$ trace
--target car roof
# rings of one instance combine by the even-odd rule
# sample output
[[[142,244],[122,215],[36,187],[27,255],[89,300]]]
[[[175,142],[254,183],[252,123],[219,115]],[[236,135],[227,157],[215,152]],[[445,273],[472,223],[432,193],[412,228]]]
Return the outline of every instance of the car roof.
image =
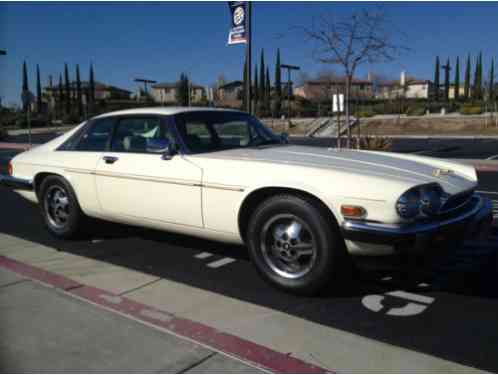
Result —
[[[107,113],[94,117],[96,119],[110,116],[133,115],[150,114],[157,115],[173,115],[181,113],[190,112],[202,111],[223,112],[240,112],[242,111],[224,108],[200,107],[177,107],[151,107],[130,109],[111,112]]]

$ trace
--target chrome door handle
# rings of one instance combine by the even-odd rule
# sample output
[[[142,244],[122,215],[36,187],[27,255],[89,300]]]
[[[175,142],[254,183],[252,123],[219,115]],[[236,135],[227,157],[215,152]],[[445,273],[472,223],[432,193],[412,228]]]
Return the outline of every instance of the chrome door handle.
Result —
[[[104,160],[106,164],[112,164],[118,160],[119,159],[118,157],[110,156],[104,156],[103,159]]]

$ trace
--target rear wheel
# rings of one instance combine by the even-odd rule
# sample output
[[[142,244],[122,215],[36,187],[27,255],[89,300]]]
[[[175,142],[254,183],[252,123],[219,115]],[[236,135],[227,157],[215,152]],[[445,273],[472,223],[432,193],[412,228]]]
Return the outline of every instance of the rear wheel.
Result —
[[[81,232],[83,222],[85,218],[82,212],[73,190],[69,183],[64,178],[57,176],[49,176],[44,179],[40,187],[40,192],[39,196],[41,209],[46,227],[51,234],[59,238],[68,239],[77,237]]]
[[[282,289],[293,293],[310,295],[315,294],[326,287],[338,272],[346,257],[346,253],[343,241],[336,224],[331,222],[319,207],[306,198],[292,195],[279,195],[266,200],[256,209],[249,222],[247,239],[252,260],[259,272],[265,280]]]

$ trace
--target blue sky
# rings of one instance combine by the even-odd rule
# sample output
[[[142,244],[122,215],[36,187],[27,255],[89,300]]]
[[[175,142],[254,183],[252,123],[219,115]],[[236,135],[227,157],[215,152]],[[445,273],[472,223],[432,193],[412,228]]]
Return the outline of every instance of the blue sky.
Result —
[[[41,3],[0,3],[0,48],[8,51],[8,56],[0,56],[0,95],[4,104],[19,102],[21,79],[21,66],[24,59],[28,61],[31,91],[35,88],[35,65],[40,64],[43,84],[47,83],[49,73],[57,77],[63,71],[64,61],[70,65],[70,74],[74,77],[75,64],[79,63],[83,79],[87,79],[90,60],[94,62],[97,80],[133,90],[138,86],[131,80],[138,75],[161,81],[175,81],[182,71],[189,72],[195,82],[205,85],[215,82],[218,75],[223,73],[227,80],[240,79],[243,61],[244,46],[226,46],[230,18],[227,2],[141,3]],[[498,57],[498,3],[383,3],[383,8],[393,22],[405,35],[405,42],[413,50],[391,63],[362,67],[357,76],[365,76],[368,69],[397,78],[401,69],[405,69],[410,76],[432,79],[435,55],[440,55],[441,59],[463,57],[469,52],[474,56],[482,49],[486,72],[491,57]],[[254,57],[263,47],[272,76],[276,49],[280,46],[283,62],[300,65],[304,71],[313,74],[326,68],[311,58],[312,47],[291,26],[309,25],[313,16],[326,13],[349,14],[353,9],[370,8],[380,4],[341,2],[256,2],[254,6]]]

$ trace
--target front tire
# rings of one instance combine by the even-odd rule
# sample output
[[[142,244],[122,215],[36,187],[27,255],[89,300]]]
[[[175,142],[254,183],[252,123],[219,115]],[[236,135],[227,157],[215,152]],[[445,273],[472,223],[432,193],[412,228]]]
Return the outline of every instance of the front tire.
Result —
[[[257,269],[264,279],[273,285],[288,292],[305,295],[313,295],[324,289],[339,271],[341,265],[346,264],[345,259],[347,255],[344,244],[336,223],[328,218],[321,208],[312,201],[305,197],[290,195],[280,195],[267,199],[256,209],[249,222],[247,234],[247,239],[250,255]]]
[[[72,239],[76,238],[81,234],[82,224],[85,218],[82,212],[73,189],[65,179],[59,176],[53,176],[45,177],[41,185],[39,197],[41,210],[45,225],[51,235],[61,239]]]

